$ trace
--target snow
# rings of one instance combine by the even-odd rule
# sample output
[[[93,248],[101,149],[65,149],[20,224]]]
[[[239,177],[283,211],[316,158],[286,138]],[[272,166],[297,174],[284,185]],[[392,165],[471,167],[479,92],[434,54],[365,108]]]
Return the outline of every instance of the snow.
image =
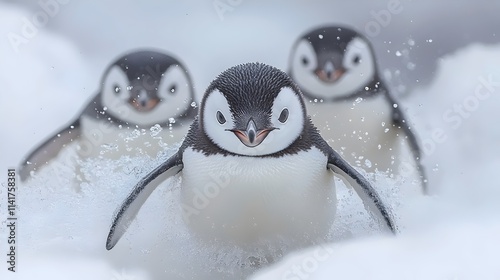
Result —
[[[291,280],[306,279],[314,280],[323,279],[390,279],[426,279],[430,280],[439,279],[498,279],[500,272],[497,261],[500,256],[500,243],[497,238],[500,233],[500,227],[498,223],[472,222],[451,225],[437,228],[423,232],[406,235],[396,238],[383,238],[358,240],[346,243],[314,248],[289,256],[281,263],[272,269],[261,272],[251,278],[252,280],[285,279]],[[473,242],[485,239],[486,242]]]
[[[371,180],[385,180],[390,187],[381,193],[395,211],[402,233],[396,237],[384,236],[362,208],[361,203],[351,189],[339,187],[339,209],[330,244],[289,255],[281,262],[260,272],[254,279],[295,279],[287,272],[295,264],[311,272],[299,279],[481,279],[499,279],[500,271],[495,261],[500,259],[500,185],[494,176],[499,169],[498,148],[500,130],[495,128],[500,102],[500,86],[494,84],[488,97],[484,80],[500,81],[499,57],[500,45],[489,45],[500,41],[496,34],[498,4],[493,1],[462,8],[444,0],[430,8],[430,4],[401,1],[403,10],[372,39],[384,73],[393,87],[401,90],[403,108],[407,108],[419,137],[425,145],[425,161],[434,197],[407,196],[401,189],[405,178],[388,178],[368,174]],[[0,130],[3,134],[0,162],[1,170],[16,166],[28,150],[72,119],[98,88],[103,70],[114,58],[131,49],[148,46],[178,55],[191,72],[198,98],[211,80],[221,71],[237,63],[260,60],[286,70],[289,51],[298,34],[318,25],[335,21],[353,25],[362,31],[373,18],[370,12],[386,9],[389,1],[344,4],[334,1],[316,1],[314,5],[276,1],[263,7],[259,1],[224,1],[238,4],[220,18],[210,1],[196,4],[149,1],[124,3],[118,10],[114,1],[58,1],[60,10],[16,52],[7,38],[7,34],[22,31],[23,18],[30,18],[42,9],[36,1],[25,1],[24,7],[0,1],[0,34],[6,34],[0,42],[0,82],[3,86],[0,105]],[[219,252],[194,240],[177,214],[179,194],[175,180],[167,182],[153,193],[126,235],[112,251],[106,251],[104,245],[112,215],[138,179],[176,150],[177,143],[156,158],[126,156],[118,161],[98,159],[81,162],[81,171],[87,180],[72,180],[78,166],[68,166],[64,170],[46,169],[32,182],[19,186],[18,273],[7,272],[5,262],[0,269],[0,279],[241,279],[253,273],[255,269],[241,266],[242,253],[232,248]],[[0,231],[0,254],[5,255],[7,235]],[[464,24],[464,15],[479,18],[484,24]],[[3,178],[0,205],[4,205],[6,194]],[[1,209],[0,219],[5,227],[5,212]],[[474,95],[482,84],[480,95]],[[446,20],[441,17],[445,8]]]

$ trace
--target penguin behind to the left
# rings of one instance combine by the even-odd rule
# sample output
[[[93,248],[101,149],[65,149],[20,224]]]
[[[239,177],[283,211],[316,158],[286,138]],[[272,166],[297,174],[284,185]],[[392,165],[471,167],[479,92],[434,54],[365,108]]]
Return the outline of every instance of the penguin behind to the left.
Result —
[[[20,178],[24,181],[31,177],[32,172],[40,169],[50,164],[64,148],[75,141],[77,158],[88,158],[103,156],[107,158],[116,159],[123,155],[131,155],[144,154],[154,157],[169,144],[179,142],[185,134],[197,113],[192,82],[186,68],[179,60],[172,56],[159,51],[151,50],[139,50],[127,53],[116,60],[104,72],[99,91],[75,119],[30,152],[22,162],[19,170]]]
[[[193,235],[217,248],[229,245],[253,252],[266,251],[283,241],[291,248],[300,248],[326,240],[335,217],[336,207],[336,196],[334,176],[339,176],[352,186],[361,198],[366,208],[385,229],[395,233],[396,227],[390,211],[368,181],[332,149],[321,136],[310,120],[300,90],[287,74],[276,68],[261,63],[249,63],[230,68],[218,76],[209,86],[201,102],[198,118],[193,123],[183,143],[177,152],[139,181],[118,210],[111,227],[106,244],[108,250],[112,249],[123,235],[147,199],[161,182],[177,174],[181,177],[180,184],[180,214]]]

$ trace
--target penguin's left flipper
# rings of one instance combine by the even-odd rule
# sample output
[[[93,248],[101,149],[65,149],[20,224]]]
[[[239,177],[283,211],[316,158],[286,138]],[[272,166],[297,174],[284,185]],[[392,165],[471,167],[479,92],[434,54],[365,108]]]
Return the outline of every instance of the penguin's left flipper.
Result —
[[[158,185],[168,178],[175,175],[182,170],[183,166],[181,153],[178,152],[160,165],[139,181],[122,204],[115,216],[108,235],[106,243],[106,249],[111,250],[124,234],[142,206]]]
[[[404,138],[408,143],[410,147],[413,156],[415,160],[416,165],[421,178],[422,186],[424,194],[428,194],[427,176],[424,168],[421,162],[421,150],[416,136],[411,128],[409,123],[407,121],[403,112],[400,108],[400,106],[393,106],[393,112],[392,114],[393,124],[404,131]],[[398,105],[393,99],[389,97],[392,103]]]
[[[54,158],[58,155],[62,148],[69,144],[76,139],[81,136],[80,125],[79,119],[65,127],[60,131],[37,147],[24,159],[20,165],[19,170],[19,174],[21,181],[25,181],[31,176],[31,172],[38,169]]]
[[[368,181],[357,171],[352,167],[332,149],[330,149],[328,160],[328,168],[338,175],[353,188],[361,199],[366,208],[370,211],[394,234],[397,232],[397,228],[394,222],[391,214],[388,209],[383,203],[380,197],[376,192]]]

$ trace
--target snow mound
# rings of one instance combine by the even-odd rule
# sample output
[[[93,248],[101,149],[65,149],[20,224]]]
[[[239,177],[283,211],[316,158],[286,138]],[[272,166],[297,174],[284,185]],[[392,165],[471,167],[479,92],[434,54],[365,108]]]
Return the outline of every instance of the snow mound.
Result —
[[[4,39],[0,41],[0,53],[2,53],[2,62],[0,66],[0,82],[3,86],[2,95],[6,101],[0,103],[0,131],[10,132],[2,140],[3,147],[11,147],[2,150],[2,156],[0,160],[0,167],[4,170],[8,167],[15,167],[30,149],[69,122],[80,109],[81,105],[89,96],[89,90],[84,88],[86,84],[97,85],[99,82],[88,83],[87,76],[87,66],[83,56],[76,46],[66,39],[47,30],[43,26],[28,32],[28,22],[33,23],[33,14],[2,2],[0,6],[0,33],[4,35]],[[18,44],[10,37],[23,39],[22,43]]]
[[[500,275],[500,268],[496,262],[500,257],[500,242],[498,238],[500,231],[500,223],[470,223],[456,224],[448,227],[438,228],[419,234],[410,234],[395,238],[384,238],[359,240],[347,243],[330,245],[310,249],[306,251],[289,256],[277,266],[258,273],[251,280],[284,279],[292,280],[305,279],[313,280],[328,279],[418,279],[436,280],[459,279],[498,279]]]

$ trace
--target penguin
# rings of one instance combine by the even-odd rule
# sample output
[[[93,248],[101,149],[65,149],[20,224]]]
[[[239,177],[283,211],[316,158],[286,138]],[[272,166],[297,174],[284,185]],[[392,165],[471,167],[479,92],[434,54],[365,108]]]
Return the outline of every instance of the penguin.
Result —
[[[398,230],[391,212],[367,180],[326,143],[307,115],[305,104],[300,89],[286,73],[272,66],[260,63],[248,63],[235,66],[221,73],[208,87],[201,101],[198,115],[178,151],[140,180],[116,212],[106,240],[106,247],[109,251],[116,245],[153,191],[165,180],[171,177],[180,177],[180,211],[187,227],[197,238],[215,246],[231,245],[246,250],[258,248],[259,244],[276,244],[283,240],[295,248],[316,244],[320,240],[325,240],[334,220],[337,202],[334,177],[338,176],[354,188],[367,209],[386,231],[394,233]]]
[[[374,50],[368,39],[353,29],[341,26],[324,26],[315,29],[301,36],[292,48],[289,65],[289,74],[301,89],[308,102],[306,103],[313,120],[333,148],[340,151],[348,162],[369,172],[381,171],[389,175],[400,175],[405,178],[411,173],[418,182],[417,189],[421,187],[423,193],[428,193],[426,173],[421,162],[421,150],[417,139],[400,105],[391,94],[378,72]]]
[[[22,181],[26,181],[34,171],[44,166],[57,156],[63,148],[73,142],[77,142],[77,157],[82,158],[96,157],[104,155],[108,158],[115,159],[124,154],[133,155],[135,153],[146,154],[153,157],[162,149],[161,145],[179,142],[186,132],[197,113],[191,79],[185,67],[175,58],[162,52],[150,50],[130,51],[116,60],[106,69],[102,78],[100,90],[74,120],[70,122],[54,135],[50,137],[28,154],[21,164],[19,173]]]

